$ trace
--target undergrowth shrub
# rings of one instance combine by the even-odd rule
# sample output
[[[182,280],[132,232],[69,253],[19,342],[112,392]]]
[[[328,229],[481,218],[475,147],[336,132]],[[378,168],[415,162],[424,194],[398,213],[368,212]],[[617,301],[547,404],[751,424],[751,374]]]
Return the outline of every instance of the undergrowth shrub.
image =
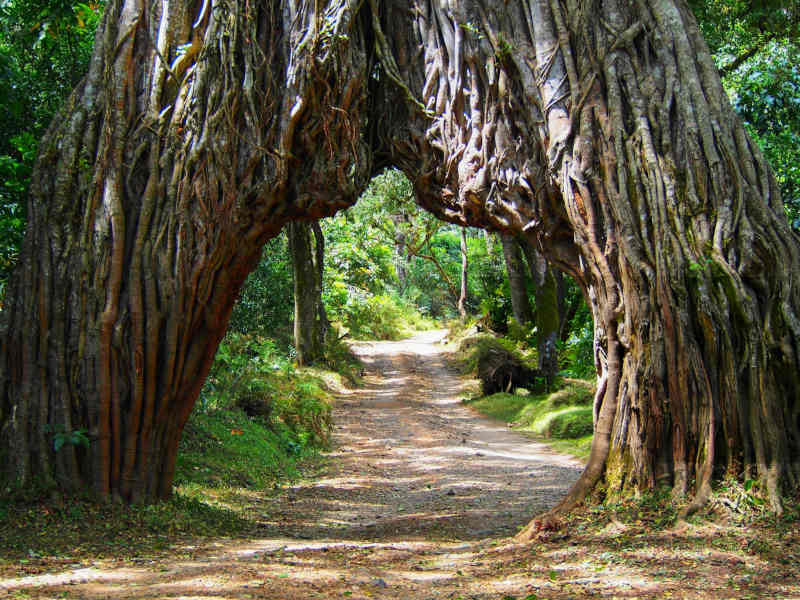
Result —
[[[287,445],[292,447],[323,446],[328,443],[330,424],[330,397],[317,379],[296,369],[289,356],[281,354],[272,340],[257,336],[234,333],[229,333],[221,344],[195,411],[208,415],[216,411],[240,411],[258,420],[285,439]]]
[[[495,336],[489,333],[479,333],[462,339],[458,347],[456,358],[460,365],[462,372],[475,374],[481,360],[494,349],[498,349],[506,351],[530,368],[535,369],[537,365],[537,354],[535,348],[524,347],[508,338]]]
[[[355,293],[348,296],[347,301],[332,312],[332,318],[340,320],[345,328],[353,338],[362,339],[396,340],[410,335],[417,330],[430,329],[434,326],[433,321],[423,316],[413,305],[393,295],[372,295],[361,293]]]

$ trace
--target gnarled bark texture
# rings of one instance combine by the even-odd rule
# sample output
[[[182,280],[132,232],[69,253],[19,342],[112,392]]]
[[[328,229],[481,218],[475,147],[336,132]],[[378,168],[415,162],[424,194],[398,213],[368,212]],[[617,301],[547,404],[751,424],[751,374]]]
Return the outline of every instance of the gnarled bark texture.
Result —
[[[291,219],[321,217],[353,202],[370,175],[389,163],[399,166],[413,180],[420,204],[451,222],[519,233],[582,286],[593,308],[598,379],[595,438],[586,470],[558,510],[578,502],[604,476],[609,494],[648,488],[663,480],[703,501],[714,474],[725,472],[761,479],[778,511],[781,484],[795,484],[800,476],[799,244],[786,222],[772,173],[731,109],[693,17],[679,0],[526,0],[249,2],[242,0],[110,0],[89,75],[42,144],[23,254],[3,311],[0,393],[3,463],[16,480],[54,479],[66,487],[85,480],[99,493],[146,500],[169,495],[178,438],[222,335],[238,288],[255,263],[262,243]],[[53,452],[52,431],[88,429],[90,450],[72,446]]]

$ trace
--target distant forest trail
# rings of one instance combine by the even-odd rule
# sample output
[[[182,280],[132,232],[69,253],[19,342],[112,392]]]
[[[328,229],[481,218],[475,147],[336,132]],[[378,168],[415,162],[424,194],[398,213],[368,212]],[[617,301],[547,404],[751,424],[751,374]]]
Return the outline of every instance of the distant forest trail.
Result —
[[[466,393],[466,382],[446,365],[440,340],[445,333],[437,330],[400,342],[355,342],[352,347],[368,367],[364,386],[341,395],[334,410],[335,430],[333,447],[321,474],[273,493],[253,492],[248,512],[259,522],[261,535],[248,539],[219,539],[178,547],[172,556],[157,560],[111,558],[94,562],[91,567],[2,581],[1,592],[35,598],[214,599],[262,598],[287,600],[319,598],[430,600],[434,599],[473,600],[597,597],[661,597],[686,594],[685,574],[691,572],[693,583],[704,586],[691,592],[690,597],[725,598],[748,589],[758,597],[789,597],[797,588],[792,573],[779,574],[763,561],[736,550],[696,549],[695,544],[721,532],[696,529],[680,540],[669,532],[631,534],[615,519],[599,532],[559,531],[550,539],[526,546],[511,545],[509,538],[534,515],[553,505],[580,474],[580,463],[499,424],[481,417],[459,401]],[[587,524],[595,520],[590,513],[577,518]]]
[[[275,512],[287,519],[281,526],[299,535],[317,538],[376,540],[475,540],[512,535],[533,516],[555,504],[580,473],[580,463],[480,415],[462,404],[465,382],[444,363],[441,341],[446,332],[433,330],[399,342],[357,342],[351,347],[367,366],[366,385],[339,400],[334,414],[335,444],[329,477],[294,490],[294,503]]]

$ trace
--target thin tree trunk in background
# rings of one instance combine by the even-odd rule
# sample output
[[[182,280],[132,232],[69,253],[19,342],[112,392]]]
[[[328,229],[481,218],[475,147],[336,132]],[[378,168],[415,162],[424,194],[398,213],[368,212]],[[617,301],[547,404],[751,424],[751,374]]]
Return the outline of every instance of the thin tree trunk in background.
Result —
[[[537,335],[538,367],[545,375],[548,381],[553,381],[558,371],[558,360],[556,344],[561,326],[562,311],[559,303],[558,284],[554,269],[548,264],[546,260],[529,242],[523,241],[521,245],[524,252],[534,286],[535,316]]]
[[[509,284],[511,296],[513,315],[519,324],[526,325],[534,322],[534,316],[530,304],[527,287],[524,263],[520,246],[514,235],[510,233],[501,233],[500,236]]]
[[[324,337],[327,321],[321,296],[322,271],[324,256],[324,238],[318,223],[310,223],[299,221],[287,224],[288,245],[293,269],[294,297],[294,334],[297,363],[301,365],[308,365],[322,358],[324,353]]]
[[[408,269],[408,250],[407,235],[402,225],[407,223],[408,218],[405,212],[402,211],[391,216],[395,226],[394,253],[394,263],[400,289],[403,290],[407,287]]]
[[[490,258],[494,258],[495,254],[495,249],[493,239],[493,234],[489,231],[485,229],[481,229],[484,238],[487,255]]]
[[[323,299],[324,272],[325,258],[325,238],[319,221],[314,221],[311,225],[314,238],[315,296],[317,307],[317,321],[316,325],[321,349],[319,358],[323,358],[325,344],[330,327],[330,322],[327,316]]]
[[[467,277],[468,265],[466,228],[461,228],[461,240],[460,244],[461,264],[460,291],[458,301],[458,311],[459,315],[462,320],[466,319]]]

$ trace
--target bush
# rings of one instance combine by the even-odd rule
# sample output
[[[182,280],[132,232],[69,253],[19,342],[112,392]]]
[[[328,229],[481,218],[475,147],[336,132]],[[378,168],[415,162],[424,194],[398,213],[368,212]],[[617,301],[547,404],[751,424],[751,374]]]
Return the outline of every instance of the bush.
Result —
[[[201,394],[197,409],[199,413],[210,414],[216,411],[239,411],[259,420],[295,445],[301,448],[307,445],[320,446],[327,444],[330,427],[330,411],[329,396],[317,379],[297,371],[287,356],[281,355],[272,340],[256,336],[229,333],[219,348],[209,376]]]
[[[425,318],[412,305],[393,295],[371,295],[351,290],[346,303],[332,311],[332,318],[341,320],[342,324],[352,337],[359,339],[396,340],[409,336],[419,329],[431,329],[435,324],[430,320]]]
[[[467,373],[477,374],[478,366],[485,357],[495,351],[507,352],[517,361],[532,369],[537,367],[537,355],[535,349],[530,349],[523,351],[521,347],[509,339],[495,336],[488,333],[478,333],[478,334],[463,338],[459,344],[457,358],[461,365],[462,372]]]
[[[572,439],[584,437],[593,433],[593,411],[591,407],[571,407],[553,415],[547,422],[543,432],[547,437],[551,437],[563,439]]]

